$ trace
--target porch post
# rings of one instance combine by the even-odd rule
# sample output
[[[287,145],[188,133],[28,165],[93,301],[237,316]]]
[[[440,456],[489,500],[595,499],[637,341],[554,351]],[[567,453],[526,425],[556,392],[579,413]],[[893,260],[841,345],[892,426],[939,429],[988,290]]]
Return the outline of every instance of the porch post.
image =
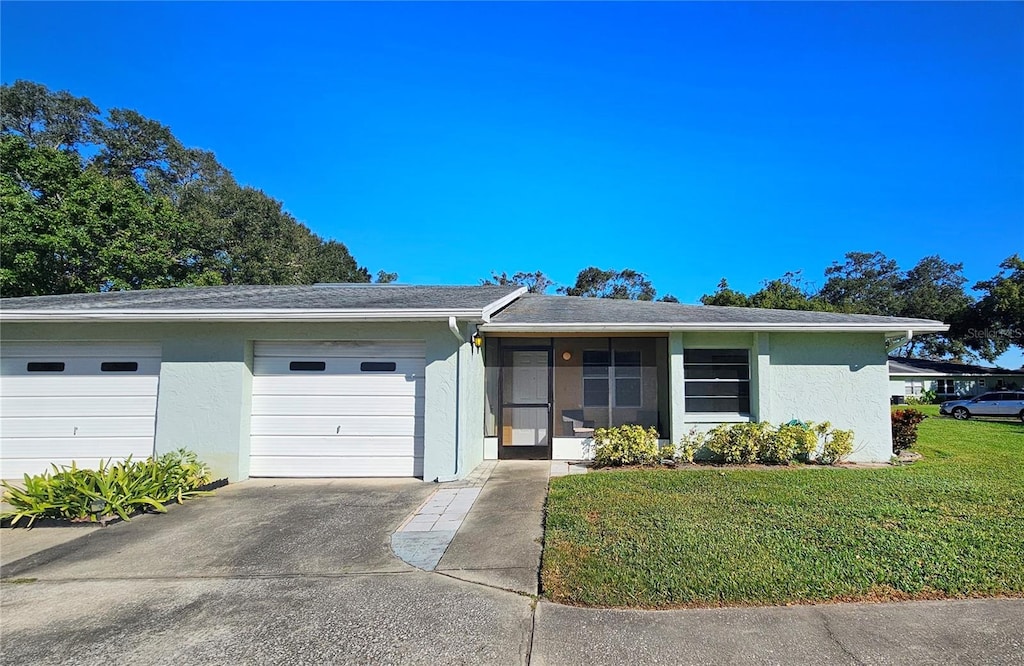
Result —
[[[754,356],[751,360],[751,408],[752,416],[760,422],[773,420],[772,411],[770,381],[770,334],[766,332],[754,333]]]
[[[681,331],[669,332],[669,384],[670,406],[670,440],[675,445],[687,432],[685,417],[685,383],[683,345],[683,335]]]

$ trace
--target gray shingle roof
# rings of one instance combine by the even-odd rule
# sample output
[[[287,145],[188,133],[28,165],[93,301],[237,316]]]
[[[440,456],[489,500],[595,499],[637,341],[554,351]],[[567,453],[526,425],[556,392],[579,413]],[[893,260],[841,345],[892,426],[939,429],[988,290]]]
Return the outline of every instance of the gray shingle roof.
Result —
[[[694,305],[672,303],[525,294],[495,315],[485,329],[498,330],[503,327],[540,324],[573,326],[578,325],[654,324],[667,325],[712,325],[791,326],[795,325],[828,326],[859,325],[898,330],[909,328],[916,329],[941,327],[942,323],[933,320],[819,312]]]
[[[501,286],[428,286],[357,284],[258,286],[225,286],[161,289],[0,299],[0,311],[151,311],[184,310],[222,311],[241,310],[414,310],[420,309],[443,310],[480,310],[514,292],[517,287]]]
[[[890,375],[1024,375],[1024,370],[1010,370],[946,361],[890,356],[888,363]]]

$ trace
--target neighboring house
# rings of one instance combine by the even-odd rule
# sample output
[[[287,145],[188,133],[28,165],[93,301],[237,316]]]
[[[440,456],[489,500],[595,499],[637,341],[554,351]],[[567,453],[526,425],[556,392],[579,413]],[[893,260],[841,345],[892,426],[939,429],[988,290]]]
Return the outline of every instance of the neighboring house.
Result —
[[[926,391],[934,391],[937,398],[946,399],[975,396],[990,390],[1024,388],[1024,371],[986,367],[946,361],[890,356],[888,361],[890,380],[890,393],[895,402],[910,396],[919,397]]]
[[[0,475],[7,478],[43,471],[49,463],[95,464],[99,458],[142,457],[183,447],[196,451],[218,475],[237,481],[252,476],[418,476],[430,481],[460,478],[485,458],[581,458],[596,427],[634,422],[657,428],[663,438],[676,441],[693,427],[748,421],[826,420],[856,433],[855,461],[887,461],[891,454],[886,351],[913,334],[945,330],[945,324],[928,320],[535,295],[503,286],[451,287],[346,284],[306,286],[230,286],[19,298],[0,301],[0,396]]]

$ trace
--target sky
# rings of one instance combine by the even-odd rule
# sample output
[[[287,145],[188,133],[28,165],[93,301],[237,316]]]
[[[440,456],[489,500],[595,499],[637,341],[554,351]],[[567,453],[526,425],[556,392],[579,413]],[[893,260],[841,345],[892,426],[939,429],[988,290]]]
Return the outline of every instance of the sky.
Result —
[[[212,150],[241,183],[261,188],[319,235],[341,241],[369,271],[389,270],[411,284],[475,284],[495,271],[542,271],[562,285],[587,266],[636,269],[649,277],[658,291],[695,303],[723,278],[745,293],[791,270],[820,287],[825,268],[851,251],[881,251],[907,269],[929,254],[962,264],[970,284],[995,276],[1001,260],[1024,249],[1024,3],[172,3],[2,3],[0,7],[0,80],[28,79],[91,99],[102,108],[132,108],[167,125],[184,144]],[[1024,358],[1016,349],[999,362],[1017,368]]]

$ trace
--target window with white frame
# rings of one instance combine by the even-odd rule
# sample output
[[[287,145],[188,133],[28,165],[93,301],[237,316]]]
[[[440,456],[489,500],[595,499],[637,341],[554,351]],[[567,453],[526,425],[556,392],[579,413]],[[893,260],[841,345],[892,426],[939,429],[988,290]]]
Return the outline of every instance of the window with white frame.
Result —
[[[940,395],[956,395],[956,390],[954,380],[950,379],[941,379],[936,381],[936,393]]]
[[[638,408],[643,405],[642,394],[642,367],[641,352],[637,350],[584,350],[583,355],[583,407],[619,407]]]
[[[909,380],[905,380],[905,396],[920,396],[924,390],[924,380]]]
[[[723,413],[750,414],[750,382],[749,351],[745,349],[684,349],[685,398],[685,412],[702,413]]]

